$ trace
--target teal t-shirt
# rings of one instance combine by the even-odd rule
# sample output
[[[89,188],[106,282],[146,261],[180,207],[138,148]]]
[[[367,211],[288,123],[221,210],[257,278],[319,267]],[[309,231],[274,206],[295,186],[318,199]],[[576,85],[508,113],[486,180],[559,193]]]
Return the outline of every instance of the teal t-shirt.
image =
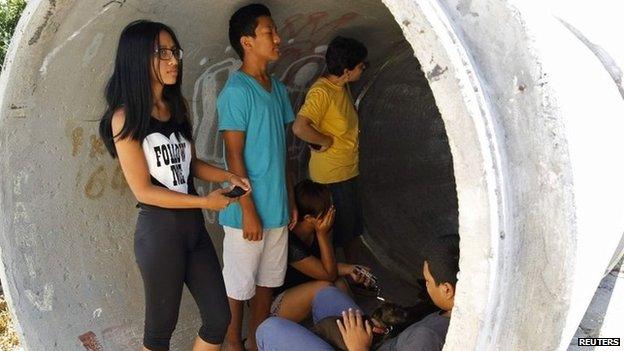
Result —
[[[264,228],[277,228],[287,224],[289,217],[285,170],[286,152],[286,143],[285,124],[290,123],[295,119],[286,88],[278,79],[271,77],[271,92],[266,91],[252,76],[240,71],[235,71],[229,77],[217,100],[218,124],[219,131],[232,130],[245,131],[244,162],[253,190],[251,195]],[[229,206],[219,214],[220,225],[242,229],[242,214],[240,205],[236,203]]]

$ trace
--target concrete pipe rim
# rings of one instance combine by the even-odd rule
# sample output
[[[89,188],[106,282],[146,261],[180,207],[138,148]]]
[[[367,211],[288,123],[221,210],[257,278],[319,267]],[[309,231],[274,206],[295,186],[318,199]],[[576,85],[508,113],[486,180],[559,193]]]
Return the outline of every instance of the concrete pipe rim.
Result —
[[[484,323],[499,301],[493,288],[497,284],[498,248],[499,235],[503,232],[503,183],[498,142],[492,129],[492,116],[487,106],[485,93],[478,79],[477,72],[466,49],[455,32],[442,6],[437,1],[422,1],[382,0],[396,19],[422,67],[431,88],[442,118],[446,127],[452,154],[458,201],[460,248],[460,266],[453,315],[446,338],[446,349],[485,349],[494,332],[486,327],[492,323]],[[469,133],[450,127],[461,120],[472,129]],[[481,281],[481,286],[466,286],[468,281]],[[475,206],[481,208],[478,214],[474,211]],[[479,179],[482,183],[475,184],[474,179]],[[478,159],[478,163],[465,162]],[[465,156],[466,151],[473,155]]]

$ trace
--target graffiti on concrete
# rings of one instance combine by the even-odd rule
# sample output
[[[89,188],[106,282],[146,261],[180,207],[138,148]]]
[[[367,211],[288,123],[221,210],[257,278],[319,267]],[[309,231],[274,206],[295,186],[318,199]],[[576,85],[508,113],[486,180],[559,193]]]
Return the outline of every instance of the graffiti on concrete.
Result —
[[[101,165],[96,168],[96,169],[90,176],[87,181],[84,187],[84,192],[86,196],[90,199],[95,199],[101,197],[105,190],[106,180],[105,167]]]
[[[98,308],[94,310],[92,314],[94,320],[95,319],[96,319],[100,317],[102,313],[102,308]]]
[[[85,33],[89,31],[84,30],[92,25],[91,24],[101,17],[113,7],[108,5],[116,2],[122,5],[125,0],[121,1],[113,1],[106,5],[96,14],[92,17],[83,25],[75,31],[68,37],[64,40],[56,47],[49,51],[49,52],[45,57],[39,71],[43,77],[47,74],[49,65],[50,65],[59,53],[62,53],[65,46],[80,36],[83,32]],[[30,40],[29,45],[36,43],[39,39],[42,30],[48,26],[48,17],[43,25],[38,28],[38,34]],[[87,55],[95,55],[99,45],[97,42],[97,35],[95,45],[91,49],[92,53]],[[49,12],[51,17],[52,12]]]
[[[111,5],[116,4],[120,6],[118,7],[122,7],[125,4],[126,0],[111,0],[113,1],[109,1],[102,6],[104,8],[105,8]]]
[[[296,14],[287,18],[278,30],[282,38],[280,60],[270,66],[270,70],[287,86],[294,111],[298,111],[312,82],[322,74],[325,69],[324,56],[331,35],[357,18],[359,14],[352,12],[334,15],[324,11]],[[240,68],[242,62],[236,58],[228,58],[208,66],[194,83],[192,106],[195,146],[198,158],[221,167],[225,166],[222,140],[218,131],[218,123],[216,111],[216,99],[230,73]],[[305,143],[294,137],[289,130],[288,147],[291,160],[298,163],[297,175],[302,177],[306,168],[307,150]],[[205,194],[215,189],[219,184],[198,182],[197,187],[199,192]],[[217,215],[212,211],[204,211],[208,222],[212,224],[216,223]],[[234,54],[229,47],[225,52]]]
[[[89,331],[79,336],[78,337],[79,341],[82,342],[83,345],[86,351],[103,351],[102,345],[101,345],[94,332],[90,331]]]
[[[223,158],[222,140],[218,131],[218,122],[216,114],[216,100],[219,92],[222,88],[230,73],[240,68],[241,64],[239,59],[229,58],[207,67],[195,82],[192,102],[192,106],[194,133],[194,140],[197,157],[211,164],[223,167],[225,166]],[[207,194],[221,185],[215,183],[197,182],[196,189],[201,194]],[[207,223],[214,224],[217,220],[217,212],[205,210],[204,212]]]
[[[282,75],[283,82],[296,91],[305,90],[312,79],[322,73],[324,69],[324,54],[328,44],[337,31],[358,18],[359,14],[354,12],[332,15],[325,11],[309,13],[301,13],[290,16],[284,22],[279,29],[282,40],[280,47],[280,60],[272,66],[273,71]],[[309,59],[319,65],[314,67],[308,64]],[[298,71],[303,69],[306,75],[297,75]],[[295,100],[293,107],[298,107]]]
[[[74,129],[73,128],[71,136],[72,142],[72,156],[76,157],[77,153],[78,155],[79,149],[83,143],[84,137],[84,129],[80,127],[78,127]]]
[[[99,165],[89,176],[84,186],[84,193],[86,197],[93,200],[99,198],[104,194],[105,190],[109,187],[113,190],[118,190],[122,195],[128,187],[122,172],[121,168],[118,164],[112,172],[106,170],[105,165]]]
[[[82,187],[84,196],[91,200],[97,199],[103,196],[107,189],[118,191],[121,196],[127,191],[128,187],[118,162],[112,170],[106,168],[104,161],[100,163],[95,163],[93,169],[86,177],[82,178],[82,172],[78,172],[77,181]],[[98,135],[92,134],[85,138],[85,130],[81,127],[75,127],[70,131],[71,147],[71,156],[76,157],[82,153],[87,151],[89,159],[94,159],[99,160],[101,156],[105,155],[107,151],[102,141]],[[84,141],[88,138],[88,143]]]
[[[192,104],[195,148],[196,146],[197,157],[210,163],[218,165],[223,165],[222,141],[219,135],[216,114],[216,100],[219,92],[222,88],[230,73],[240,68],[241,64],[239,59],[229,58],[216,63],[206,68],[204,72],[199,76],[194,85],[194,90]]]
[[[28,299],[38,310],[42,312],[47,311],[52,311],[52,304],[54,293],[54,286],[48,282],[43,288],[36,292],[26,288],[25,293]]]
[[[102,155],[106,154],[106,150],[103,142],[99,137],[95,135],[91,135],[90,138],[90,142],[89,157],[92,158],[96,157],[98,155]]]
[[[281,73],[280,78],[282,82],[287,85],[293,108],[296,113],[304,102],[306,93],[310,86],[325,70],[324,56],[329,42],[336,31],[350,23],[360,15],[354,12],[333,15],[325,11],[318,12],[294,14],[286,19],[280,29],[280,33],[282,37],[281,54],[280,60],[273,68],[276,73]],[[290,162],[296,165],[296,177],[300,179],[306,176],[309,151],[305,143],[296,137],[289,130],[288,135],[288,146]]]
[[[315,48],[322,45],[327,45],[331,38],[339,29],[344,27],[360,15],[354,12],[348,12],[336,15],[332,15],[325,11],[320,11],[311,13],[301,13],[293,15],[287,18],[279,30],[282,37],[283,43],[280,50],[282,51],[281,60],[285,62],[291,62],[314,52]]]
[[[140,345],[142,340],[142,329],[137,325],[128,323],[106,328],[102,330],[101,334],[103,342],[102,343],[94,331],[89,331],[77,337],[82,343],[83,347],[88,351],[121,350],[131,350],[136,349],[136,345]]]
[[[107,328],[102,331],[104,343],[107,349],[114,350],[132,350],[136,349],[136,345],[140,345],[142,341],[142,328],[137,325],[134,325],[130,323],[123,324]]]
[[[12,224],[14,229],[13,238],[15,245],[18,249],[18,257],[12,262],[18,262],[25,267],[28,274],[23,276],[20,287],[26,300],[40,312],[49,312],[53,310],[53,306],[55,290],[52,283],[38,278],[37,256],[40,256],[39,249],[41,242],[38,232],[37,224],[33,222],[31,217],[33,212],[31,201],[23,201],[23,188],[28,186],[29,171],[21,170],[16,173],[13,182],[13,193],[14,197],[13,210],[6,213],[12,213]]]
[[[305,56],[295,61],[288,66],[281,76],[281,81],[287,85],[293,110],[296,114],[304,101],[307,90],[313,81],[320,76],[325,69],[324,56],[325,47],[319,47],[315,53]],[[288,130],[288,152],[291,163],[296,165],[296,175],[297,179],[305,177],[307,168],[308,150],[305,142],[293,136],[292,130]]]

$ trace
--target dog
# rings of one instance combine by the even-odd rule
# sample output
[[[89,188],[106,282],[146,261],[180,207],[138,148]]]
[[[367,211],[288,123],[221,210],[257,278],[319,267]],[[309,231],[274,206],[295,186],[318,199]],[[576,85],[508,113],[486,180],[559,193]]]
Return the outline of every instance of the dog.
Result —
[[[409,307],[403,307],[397,304],[389,302],[383,302],[376,308],[370,316],[363,316],[363,320],[368,320],[373,329],[373,349],[386,340],[396,336],[409,326],[425,317],[427,315],[439,309],[432,304],[424,303]],[[337,324],[336,320],[342,317],[338,316],[331,316],[321,320],[312,327],[312,331],[335,348],[339,350],[347,350]]]

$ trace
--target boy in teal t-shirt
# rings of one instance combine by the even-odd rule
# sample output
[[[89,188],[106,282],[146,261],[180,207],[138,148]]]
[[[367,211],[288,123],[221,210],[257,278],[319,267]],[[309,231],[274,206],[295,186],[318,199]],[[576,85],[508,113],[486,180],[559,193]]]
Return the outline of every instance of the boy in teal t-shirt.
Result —
[[[263,228],[277,228],[287,225],[289,218],[285,167],[286,161],[285,124],[293,122],[294,116],[285,86],[277,78],[271,77],[271,93],[263,87],[252,77],[240,70],[232,73],[218,98],[217,105],[220,131],[240,131],[245,133],[243,152],[244,164],[253,188],[252,196],[256,211],[261,220]],[[243,230],[241,205],[235,204],[220,212],[219,221],[221,225]]]
[[[248,177],[252,188],[251,196],[241,198],[240,202],[219,213],[219,220],[225,232],[223,247],[223,274],[232,317],[226,336],[226,350],[243,350],[241,336],[243,308],[243,301],[250,300],[251,317],[249,324],[247,350],[256,350],[255,331],[258,325],[268,317],[273,288],[283,285],[287,262],[287,225],[296,223],[297,215],[292,198],[292,185],[287,174],[286,125],[295,119],[285,86],[267,73],[268,62],[278,60],[280,39],[268,8],[258,3],[239,8],[231,17],[229,31],[230,43],[243,61],[241,69],[231,74],[217,101],[219,128],[223,136],[227,169],[236,174]]]

